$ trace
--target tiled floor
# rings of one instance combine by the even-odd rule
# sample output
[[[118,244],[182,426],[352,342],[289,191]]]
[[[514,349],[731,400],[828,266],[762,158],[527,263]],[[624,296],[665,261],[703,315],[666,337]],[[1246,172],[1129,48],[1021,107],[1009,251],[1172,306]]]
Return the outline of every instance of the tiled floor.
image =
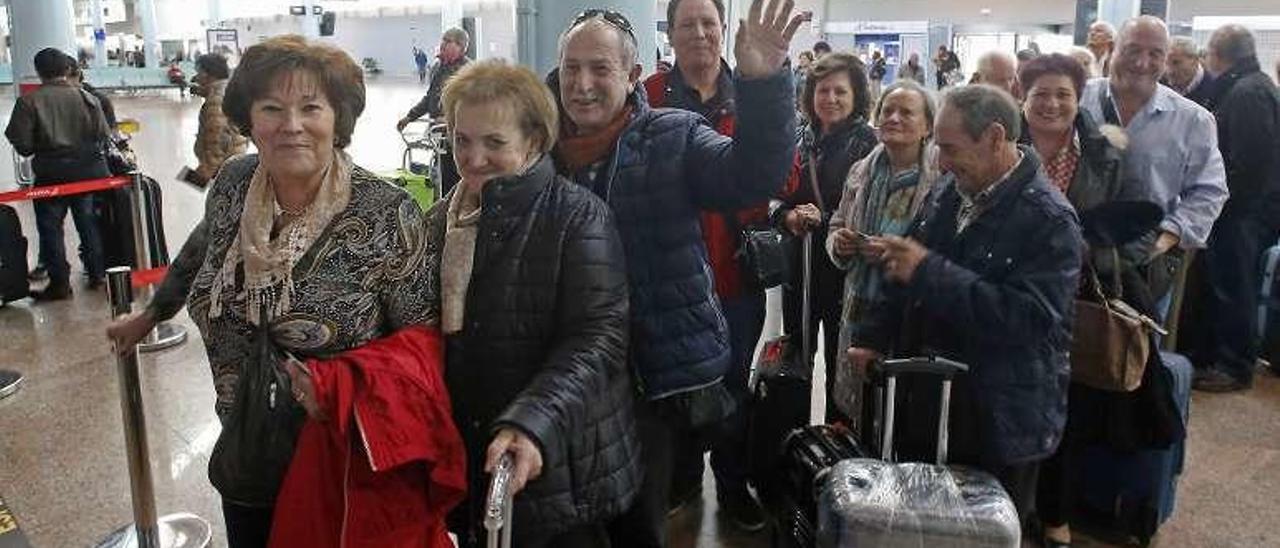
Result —
[[[27,384],[18,394],[0,402],[0,491],[36,547],[87,546],[132,519],[114,363],[101,330],[108,317],[104,293],[78,289],[74,300],[38,305],[20,301],[0,309],[0,367],[19,369],[27,375]],[[1163,530],[1158,544],[1169,547],[1231,547],[1280,546],[1280,536],[1272,529],[1280,518],[1280,382],[1265,373],[1251,392],[1226,396],[1195,395],[1186,474],[1181,481],[1177,513]],[[156,496],[161,513],[193,511],[213,523],[217,546],[225,543],[218,501],[205,476],[207,458],[219,428],[212,412],[213,396],[206,362],[198,336],[183,346],[143,357],[142,367]],[[165,185],[165,222],[170,250],[175,253],[204,210],[199,192],[170,180],[183,163],[195,162],[191,152],[199,100],[180,100],[173,95],[116,98],[119,115],[141,119],[142,131],[134,143],[144,169]],[[395,121],[422,93],[416,83],[371,81],[368,92],[368,108],[358,124],[351,151],[357,162],[378,172],[399,166],[401,146],[393,128]],[[712,484],[708,479],[705,503],[676,515],[670,526],[673,547],[766,547],[767,536],[738,534],[717,517]],[[6,150],[0,150],[0,190],[12,189],[12,171]],[[35,237],[29,206],[19,206],[29,239]],[[0,96],[0,124],[6,124],[13,98]],[[772,313],[765,333],[777,333],[777,315]],[[193,329],[183,313],[178,322]]]

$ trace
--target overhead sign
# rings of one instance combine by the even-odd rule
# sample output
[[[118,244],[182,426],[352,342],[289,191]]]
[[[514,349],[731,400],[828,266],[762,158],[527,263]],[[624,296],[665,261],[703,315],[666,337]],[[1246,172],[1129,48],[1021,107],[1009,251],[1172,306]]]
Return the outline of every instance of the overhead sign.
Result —
[[[838,34],[928,34],[928,21],[831,21],[825,24],[825,33]]]

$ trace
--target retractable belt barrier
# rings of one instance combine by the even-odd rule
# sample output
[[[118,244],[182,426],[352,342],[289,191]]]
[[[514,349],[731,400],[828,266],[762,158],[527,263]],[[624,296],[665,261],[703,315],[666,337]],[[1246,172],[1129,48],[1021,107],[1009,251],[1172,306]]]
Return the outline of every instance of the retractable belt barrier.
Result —
[[[133,182],[133,176],[115,176],[111,177],[76,181],[50,185],[35,186],[12,191],[0,192],[0,203],[10,203],[42,199],[47,199],[91,193],[129,187]],[[132,282],[134,288],[141,288],[161,283],[167,271],[167,265],[161,265],[153,268],[137,269],[133,272]]]

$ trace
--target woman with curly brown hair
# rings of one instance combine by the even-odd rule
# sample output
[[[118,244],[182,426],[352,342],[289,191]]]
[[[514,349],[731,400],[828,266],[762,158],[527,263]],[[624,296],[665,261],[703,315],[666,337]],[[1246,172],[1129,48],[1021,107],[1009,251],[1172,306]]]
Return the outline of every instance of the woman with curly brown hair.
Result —
[[[438,323],[425,260],[427,249],[420,210],[410,196],[353,163],[344,150],[366,102],[362,70],[345,52],[296,36],[278,36],[249,48],[226,87],[223,109],[233,125],[253,141],[259,153],[227,161],[211,185],[204,218],[178,256],[152,302],[145,309],[111,324],[107,333],[121,349],[130,348],[159,321],[172,317],[186,304],[205,342],[217,395],[215,408],[223,428],[210,459],[210,479],[221,495],[230,547],[264,547],[282,515],[273,513],[283,485],[296,472],[290,468],[306,417],[306,428],[354,425],[337,444],[350,478],[376,486],[387,453],[376,437],[400,425],[405,401],[410,408],[432,397],[432,365],[438,367],[439,334],[433,341],[425,326]],[[420,483],[428,481],[421,469],[432,470],[431,487],[437,488],[435,471],[455,466],[457,483],[432,492],[454,502],[461,496],[461,447],[445,408],[429,432],[441,438],[405,437],[395,446],[401,467],[389,471]],[[364,371],[353,389],[334,359],[406,330],[405,347],[378,358],[404,368],[393,372],[399,381],[384,384],[376,372]],[[340,533],[311,533],[336,542],[373,542],[353,516],[378,510],[353,504],[343,509]],[[406,449],[405,438],[442,444],[435,462]],[[447,544],[441,511],[435,531],[419,531]],[[437,356],[436,364],[405,361],[412,355]],[[356,409],[364,398],[374,398],[382,405]],[[367,388],[391,385],[393,390],[369,395]],[[425,410],[413,407],[410,419],[421,419]],[[426,489],[408,492],[426,499]],[[400,515],[411,500],[400,500]],[[405,519],[388,513],[386,520]]]
[[[841,199],[845,181],[851,167],[869,153],[878,143],[875,132],[868,123],[867,116],[872,103],[866,70],[862,62],[850,53],[838,52],[821,56],[812,67],[799,102],[808,122],[801,130],[798,148],[801,165],[799,189],[785,198],[770,216],[788,233],[797,237],[792,258],[794,275],[791,283],[783,286],[783,318],[787,333],[801,333],[802,290],[798,273],[802,272],[801,237],[810,231],[817,235],[811,239],[812,273],[810,299],[810,337],[809,350],[814,351],[819,324],[823,325],[824,355],[827,371],[827,393],[831,393],[839,327],[844,273],[826,258],[824,242],[831,216]],[[827,416],[831,417],[836,408],[828,401]]]

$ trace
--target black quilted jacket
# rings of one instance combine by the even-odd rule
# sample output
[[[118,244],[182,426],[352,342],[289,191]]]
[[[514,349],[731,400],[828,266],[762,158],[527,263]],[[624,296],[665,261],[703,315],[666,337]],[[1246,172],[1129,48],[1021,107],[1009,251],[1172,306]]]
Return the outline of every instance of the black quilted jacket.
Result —
[[[628,333],[628,289],[622,248],[608,207],[587,189],[558,177],[546,157],[523,176],[494,181],[485,186],[462,332],[448,337],[446,378],[456,422],[468,448],[469,498],[451,520],[452,528],[463,536],[478,532],[487,478],[483,471],[484,451],[497,428],[511,425],[527,433],[541,448],[544,462],[541,476],[516,497],[514,530],[523,538],[554,534],[572,526],[613,517],[628,507],[640,484],[639,449],[632,412],[634,389],[625,362]],[[431,270],[450,267],[439,264],[450,194],[427,213],[429,256],[435,258]]]

